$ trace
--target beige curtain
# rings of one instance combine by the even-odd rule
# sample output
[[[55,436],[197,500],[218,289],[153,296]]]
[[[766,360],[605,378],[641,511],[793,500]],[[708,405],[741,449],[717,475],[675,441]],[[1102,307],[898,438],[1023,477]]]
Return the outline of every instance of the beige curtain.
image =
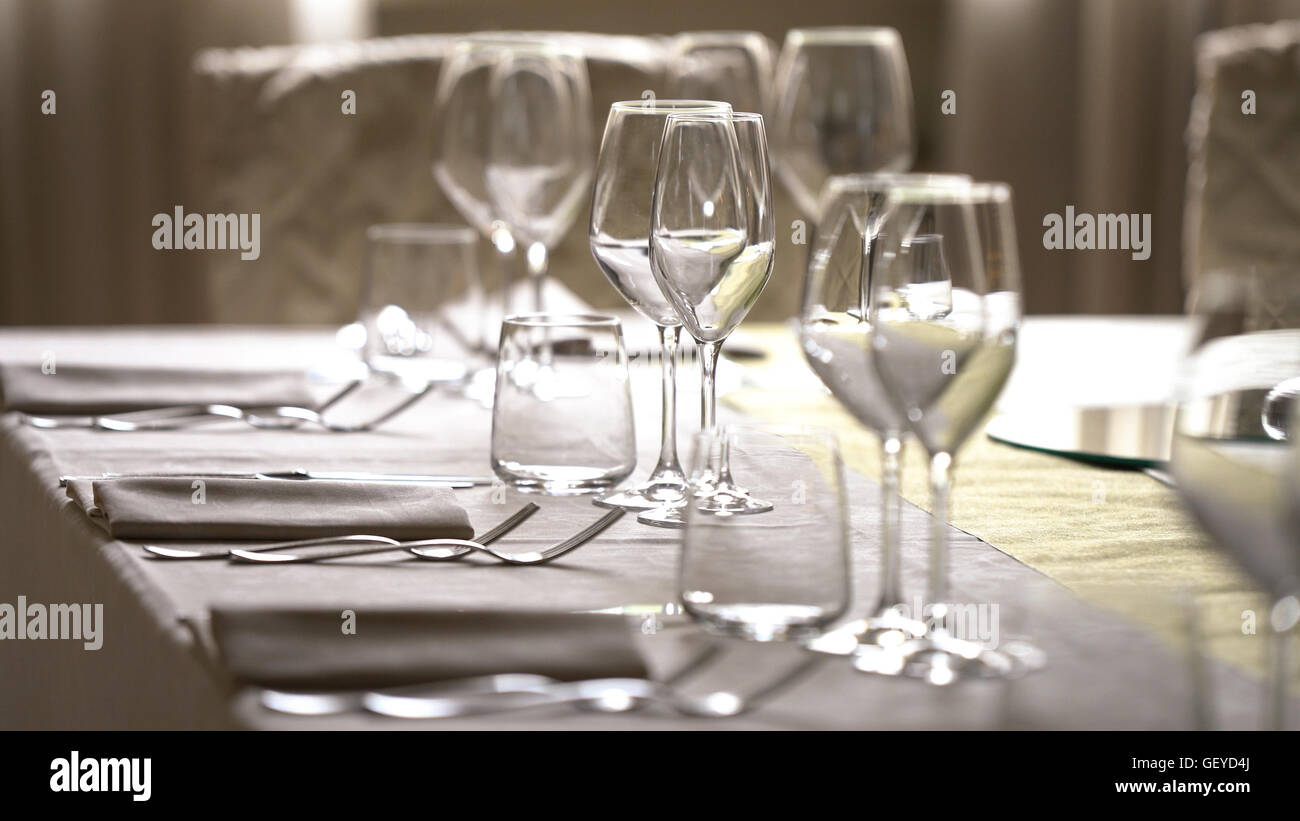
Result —
[[[0,324],[155,322],[200,320],[204,315],[198,278],[200,262],[194,255],[161,253],[151,247],[151,215],[189,202],[187,106],[191,55],[200,46],[283,42],[289,35],[288,14],[282,0],[0,0]],[[55,91],[56,114],[41,114],[42,91]]]

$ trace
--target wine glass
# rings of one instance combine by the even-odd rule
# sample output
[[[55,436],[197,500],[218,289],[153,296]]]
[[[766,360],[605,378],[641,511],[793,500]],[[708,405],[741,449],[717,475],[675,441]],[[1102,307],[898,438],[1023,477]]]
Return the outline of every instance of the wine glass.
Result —
[[[888,193],[897,185],[967,187],[971,181],[965,175],[877,174],[831,176],[822,190],[805,279],[799,323],[800,340],[807,362],[826,387],[857,420],[879,436],[881,449],[881,494],[880,593],[866,618],[858,619],[818,638],[811,647],[822,652],[851,653],[861,644],[892,646],[924,633],[924,624],[905,615],[901,579],[900,516],[900,470],[906,424],[886,395],[874,370],[869,302],[874,248]]]
[[[597,498],[597,505],[643,511],[683,499],[687,480],[678,460],[676,441],[676,362],[681,322],[654,279],[649,259],[649,232],[652,192],[666,117],[675,112],[730,112],[729,104],[708,100],[650,100],[615,102],[611,107],[600,147],[593,190],[589,233],[590,247],[597,264],[615,289],[636,311],[656,325],[660,333],[663,393],[661,446],[658,460],[647,479],[638,485]]]
[[[842,462],[834,433],[811,427],[729,425],[699,432],[696,440],[695,465],[716,462],[722,452],[731,454],[737,472],[758,492],[784,501],[772,514],[761,517],[709,515],[702,504],[687,504],[687,524],[683,535],[678,589],[685,611],[710,631],[760,641],[799,640],[814,636],[844,613],[851,599],[848,515]],[[702,488],[695,486],[695,501],[706,503]],[[799,549],[792,549],[792,537],[799,540]]]
[[[489,84],[491,112],[485,174],[487,193],[497,214],[510,226],[515,239],[525,251],[524,257],[534,294],[534,311],[542,311],[544,283],[550,252],[571,226],[590,182],[593,160],[589,83],[584,59],[578,52],[551,44],[503,49],[493,64]]]
[[[773,96],[773,139],[778,173],[804,215],[815,215],[818,195],[828,175],[883,171],[904,171],[911,167],[916,152],[912,92],[906,57],[897,31],[891,28],[836,27],[795,29],[787,33],[778,63]]]
[[[765,287],[774,262],[775,238],[767,145],[762,115],[753,113],[672,113],[665,122],[651,209],[650,263],[656,281],[684,326],[698,344],[702,371],[701,430],[716,428],[716,368],[723,342],[748,312]],[[692,506],[716,514],[749,514],[771,511],[772,503],[753,497],[732,481],[725,449],[716,471],[709,471],[698,480],[709,488],[707,495],[696,492]],[[685,500],[641,513],[638,522],[678,528],[684,523]]]
[[[889,193],[874,252],[879,255],[871,277],[869,316],[873,331],[873,364],[890,401],[930,457],[932,536],[929,579],[929,629],[924,637],[914,638],[895,649],[861,647],[857,662],[859,669],[920,677],[940,686],[968,676],[1005,676],[1015,671],[1010,658],[979,643],[957,638],[946,625],[951,608],[948,574],[948,506],[956,452],[991,409],[1013,366],[1020,315],[1019,269],[1010,186],[998,183],[973,183],[968,186],[897,186]]]
[[[1294,268],[1260,268],[1212,273],[1199,283],[1190,307],[1197,326],[1197,338],[1181,370],[1171,464],[1180,495],[1199,523],[1271,595],[1272,657],[1267,727],[1285,729],[1289,671],[1288,650],[1300,612],[1300,495],[1296,491],[1300,465],[1300,427],[1293,404],[1287,408],[1300,374],[1300,282]]]
[[[668,91],[673,97],[724,100],[736,110],[763,112],[768,101],[773,67],[772,47],[764,35],[751,31],[700,31],[679,34],[673,38],[667,78]]]

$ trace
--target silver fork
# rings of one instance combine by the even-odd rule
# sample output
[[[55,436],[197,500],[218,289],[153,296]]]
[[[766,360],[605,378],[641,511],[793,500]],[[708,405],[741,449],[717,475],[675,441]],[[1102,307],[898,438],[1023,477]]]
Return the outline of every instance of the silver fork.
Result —
[[[41,429],[87,428],[128,432],[180,430],[230,420],[237,420],[259,429],[285,430],[298,428],[306,424],[315,424],[331,432],[352,433],[372,430],[409,408],[433,390],[434,383],[426,383],[421,389],[375,417],[360,424],[348,425],[329,422],[324,416],[325,411],[361,384],[360,380],[356,380],[317,409],[286,405],[243,408],[224,404],[207,404],[185,405],[105,415],[63,417],[23,415],[27,424]]]
[[[557,544],[540,551],[529,551],[518,553],[505,553],[488,547],[484,538],[478,541],[447,539],[436,539],[407,542],[392,546],[364,548],[319,555],[280,554],[241,550],[230,550],[231,561],[270,564],[307,563],[387,552],[402,549],[423,560],[442,561],[457,559],[471,551],[483,552],[507,564],[518,565],[541,565],[553,561],[585,544],[618,520],[626,512],[620,509],[612,509],[595,522],[577,534]]]
[[[375,543],[387,545],[386,549],[401,549],[402,543],[387,537],[364,534],[345,535],[281,542],[239,551],[246,554],[258,554],[302,547],[354,542]],[[228,559],[232,551],[222,552],[162,547],[157,545],[143,545],[145,550],[156,557],[177,560],[201,560]],[[505,535],[540,509],[535,503],[530,502],[478,538],[479,542],[486,544],[493,542]],[[471,548],[466,548],[448,558],[455,558],[471,553]]]

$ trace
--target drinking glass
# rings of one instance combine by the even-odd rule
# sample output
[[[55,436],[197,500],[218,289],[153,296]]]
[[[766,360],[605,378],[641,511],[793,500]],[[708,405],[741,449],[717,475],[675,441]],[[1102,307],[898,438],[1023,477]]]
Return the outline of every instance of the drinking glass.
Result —
[[[525,251],[524,258],[533,290],[535,311],[543,311],[543,293],[550,252],[571,226],[591,180],[593,155],[589,83],[584,59],[579,53],[556,45],[506,48],[495,61],[490,78],[491,114],[485,175],[488,194],[496,213],[510,226],[514,238]]]
[[[467,364],[482,341],[482,299],[477,260],[477,235],[466,226],[408,223],[375,225],[366,230],[363,269],[363,283],[359,324],[365,329],[364,360],[373,371],[392,373],[414,384],[460,380],[467,374]]]
[[[906,57],[897,31],[891,28],[837,27],[794,29],[787,33],[777,66],[773,100],[773,139],[778,173],[804,214],[815,216],[818,195],[828,175],[883,171],[904,171],[911,167],[916,152],[912,92]]]
[[[764,112],[769,97],[773,63],[772,49],[767,37],[757,32],[702,31],[682,33],[673,38],[667,81],[668,92],[675,97],[727,101],[735,110]]]
[[[756,113],[671,113],[665,123],[651,210],[650,264],[657,284],[698,346],[702,372],[701,429],[716,427],[716,368],[722,344],[758,299],[771,273],[775,250],[775,231],[772,211],[768,153],[762,116]],[[698,480],[710,490],[702,508],[718,514],[750,514],[771,511],[772,503],[752,495],[732,481],[725,450],[716,470],[705,474]],[[640,523],[679,528],[685,522],[682,502],[648,510],[637,517]]]
[[[848,653],[860,645],[877,644],[893,647],[906,638],[924,634],[924,624],[905,614],[901,578],[900,518],[901,514],[900,471],[906,425],[887,397],[872,365],[872,328],[869,313],[874,248],[888,193],[896,186],[969,186],[969,178],[961,175],[879,174],[831,176],[823,189],[809,255],[799,321],[799,336],[807,362],[830,392],[858,421],[878,435],[881,449],[881,490],[880,595],[866,617],[856,620],[819,639],[821,651]]]
[[[663,394],[661,420],[662,431],[660,455],[648,478],[638,485],[596,498],[597,505],[633,510],[645,510],[684,499],[686,478],[678,459],[676,441],[676,361],[681,322],[654,279],[649,259],[649,230],[652,195],[660,145],[667,117],[674,112],[730,111],[730,106],[724,102],[689,100],[640,100],[612,103],[598,156],[592,200],[589,234],[592,255],[609,282],[636,311],[656,325],[660,333]]]
[[[874,252],[879,255],[872,274],[870,316],[873,333],[873,364],[889,399],[930,457],[932,532],[928,594],[932,627],[924,637],[912,639],[901,646],[899,672],[943,685],[968,676],[1002,676],[1014,671],[1010,658],[979,643],[953,636],[944,626],[949,609],[947,520],[951,480],[956,452],[989,412],[1011,371],[1020,316],[1019,269],[1010,187],[999,183],[973,183],[968,186],[896,186],[888,196]]]
[[[491,462],[497,477],[521,490],[563,495],[600,491],[613,486],[630,474],[635,464],[635,443],[627,362],[619,320],[612,316],[525,314],[505,318],[498,350],[496,392],[492,417]]]
[[[695,485],[687,509],[680,564],[679,588],[684,610],[709,630],[761,641],[807,639],[840,617],[848,607],[851,595],[848,522],[843,468],[836,439],[829,431],[805,427],[729,426],[701,431],[696,440],[695,465],[718,465],[722,453],[730,453],[732,468],[756,492],[782,502],[764,516],[720,516],[706,510],[707,489]]]
[[[1198,284],[1191,306],[1198,336],[1180,374],[1171,465],[1180,495],[1196,519],[1271,597],[1272,657],[1266,727],[1285,729],[1290,665],[1288,649],[1300,614],[1300,472],[1300,428],[1293,404],[1287,409],[1277,404],[1293,401],[1295,381],[1300,377],[1300,279],[1295,268],[1262,268],[1214,273]]]

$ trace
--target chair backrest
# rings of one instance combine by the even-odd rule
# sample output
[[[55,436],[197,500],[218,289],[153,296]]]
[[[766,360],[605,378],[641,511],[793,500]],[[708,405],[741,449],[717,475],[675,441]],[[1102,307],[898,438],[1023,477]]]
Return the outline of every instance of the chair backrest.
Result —
[[[1260,265],[1293,264],[1300,277],[1300,20],[1266,25],[1255,25],[1209,32],[1197,41],[1197,88],[1188,130],[1189,166],[1183,236],[1184,278],[1190,294],[1210,271]]]
[[[204,51],[196,59],[194,170],[199,192],[192,209],[208,213],[259,213],[261,254],[257,260],[241,260],[238,254],[206,254],[209,319],[222,322],[295,323],[347,322],[356,317],[363,234],[367,225],[393,221],[463,222],[431,176],[435,132],[433,97],[442,60],[461,37],[454,35],[421,35],[306,46]],[[669,38],[562,34],[586,55],[592,86],[594,129],[598,141],[610,103],[662,88],[670,47]],[[620,303],[591,260],[585,236],[586,207],[551,261],[554,274],[580,294],[608,294],[612,306]],[[356,114],[343,113],[343,92],[355,92]],[[494,274],[491,260],[483,253],[485,276]]]

